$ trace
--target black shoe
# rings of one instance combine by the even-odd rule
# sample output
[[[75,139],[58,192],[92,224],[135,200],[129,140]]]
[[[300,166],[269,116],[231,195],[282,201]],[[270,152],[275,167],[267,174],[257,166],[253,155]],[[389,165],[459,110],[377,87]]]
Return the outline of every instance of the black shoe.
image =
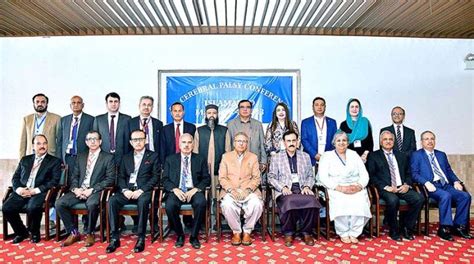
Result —
[[[199,241],[200,240],[194,237],[190,237],[190,244],[191,244],[193,248],[198,249],[202,246],[201,245]]]
[[[40,238],[40,234],[33,234],[31,237],[30,242],[33,243],[39,243],[41,239]]]
[[[412,231],[407,228],[403,228],[402,231],[403,238],[407,240],[413,240],[415,239]]]
[[[437,234],[441,239],[449,241],[454,241],[453,237],[451,236],[449,228],[445,227],[439,227]]]
[[[392,240],[397,241],[402,241],[402,240],[398,231],[392,230],[389,232],[389,236]]]
[[[175,247],[179,248],[184,246],[185,239],[184,235],[178,235],[177,239],[175,243]]]
[[[112,238],[109,245],[108,245],[106,249],[106,253],[111,253],[116,251],[116,249],[120,247],[120,240],[118,239]]]
[[[27,238],[28,238],[28,235],[19,235],[15,236],[15,237],[12,242],[13,244],[17,244],[21,242]]]
[[[460,225],[462,226],[457,226],[457,227],[452,229],[452,233],[453,235],[461,237],[467,239],[471,239],[472,237],[469,233],[465,226]]]
[[[145,238],[139,238],[137,241],[137,242],[134,248],[134,252],[137,253],[142,252],[144,250],[145,246]]]

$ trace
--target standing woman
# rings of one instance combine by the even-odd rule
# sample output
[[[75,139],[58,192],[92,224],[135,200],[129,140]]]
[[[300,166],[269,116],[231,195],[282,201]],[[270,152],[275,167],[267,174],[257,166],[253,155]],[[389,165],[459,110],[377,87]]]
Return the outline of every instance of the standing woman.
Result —
[[[293,131],[299,136],[298,126],[295,121],[290,120],[290,115],[289,110],[286,104],[281,102],[277,104],[273,112],[272,117],[272,122],[268,126],[265,135],[265,149],[268,157],[275,155],[278,151],[286,149],[283,141],[283,134],[288,131]]]
[[[329,214],[330,220],[335,222],[335,229],[340,238],[343,243],[359,243],[357,238],[362,232],[364,227],[371,217],[369,197],[366,188],[369,180],[369,176],[361,157],[354,151],[348,149],[348,138],[346,133],[339,130],[333,137],[332,143],[335,147],[335,150],[328,151],[323,154],[320,160],[318,175],[320,183],[327,188],[329,199]]]
[[[348,103],[346,110],[346,120],[341,123],[340,128],[343,131],[347,134],[349,142],[348,148],[353,150],[357,152],[362,159],[364,163],[367,161],[367,157],[369,152],[373,152],[374,145],[373,141],[371,125],[368,119],[363,116],[363,112],[359,99],[351,98]]]

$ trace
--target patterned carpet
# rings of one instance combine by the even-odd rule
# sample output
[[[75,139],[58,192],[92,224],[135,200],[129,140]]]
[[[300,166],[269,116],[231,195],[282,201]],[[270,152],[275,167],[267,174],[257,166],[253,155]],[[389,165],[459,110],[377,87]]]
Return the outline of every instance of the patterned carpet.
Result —
[[[151,245],[148,237],[145,251],[137,254],[133,253],[136,237],[130,234],[123,236],[121,241],[122,245],[117,251],[111,254],[105,254],[106,243],[98,243],[90,248],[84,247],[84,242],[80,242],[70,247],[61,248],[60,243],[53,240],[32,244],[28,240],[16,245],[11,244],[11,240],[6,241],[0,240],[0,263],[71,263],[94,262],[125,263],[256,263],[391,263],[399,262],[410,263],[469,263],[474,262],[474,239],[467,240],[456,237],[456,242],[441,241],[435,234],[436,227],[432,226],[432,233],[428,236],[418,236],[415,241],[396,242],[388,238],[385,232],[378,238],[369,239],[362,237],[359,244],[343,244],[334,236],[328,241],[322,237],[313,247],[306,246],[299,238],[290,249],[284,245],[283,238],[279,237],[273,243],[268,235],[265,243],[258,235],[254,235],[255,241],[251,246],[230,246],[230,233],[225,233],[223,239],[218,244],[215,234],[211,235],[209,243],[202,242],[202,247],[198,250],[193,249],[186,238],[186,245],[179,249],[174,248],[175,236],[167,237],[163,243],[156,242]]]

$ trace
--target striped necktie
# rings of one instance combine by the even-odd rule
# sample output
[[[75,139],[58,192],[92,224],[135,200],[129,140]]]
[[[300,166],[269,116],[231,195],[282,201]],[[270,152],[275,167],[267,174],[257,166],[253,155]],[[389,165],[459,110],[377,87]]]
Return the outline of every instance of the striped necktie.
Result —
[[[400,152],[401,150],[402,152],[402,146],[403,144],[400,128],[402,126],[398,125],[397,124],[397,129],[396,136],[397,146]]]
[[[395,188],[397,187],[396,174],[395,172],[396,170],[392,157],[393,154],[391,153],[386,153],[388,160],[389,167],[391,179],[391,186]]]
[[[434,153],[430,153],[430,160],[433,170],[433,171],[440,179],[442,185],[444,185],[446,184],[446,180],[440,170],[435,161],[435,158]]]

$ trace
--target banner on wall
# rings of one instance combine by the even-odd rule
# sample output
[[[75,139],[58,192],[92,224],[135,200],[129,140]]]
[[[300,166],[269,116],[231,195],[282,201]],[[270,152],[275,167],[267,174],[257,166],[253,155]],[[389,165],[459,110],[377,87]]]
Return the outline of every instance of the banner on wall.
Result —
[[[216,104],[219,108],[219,117],[220,123],[226,123],[234,118],[238,115],[238,102],[243,99],[249,99],[253,104],[252,117],[265,123],[271,122],[273,109],[277,103],[283,102],[289,106],[290,112],[290,118],[297,113],[295,101],[296,89],[296,77],[290,74],[284,75],[214,75],[184,75],[174,74],[161,79],[166,89],[161,88],[161,94],[160,98],[167,98],[163,103],[167,106],[161,109],[166,113],[166,123],[173,122],[169,109],[174,102],[181,102],[185,108],[185,120],[191,123],[200,124],[204,123],[205,115],[205,106],[209,104]]]

